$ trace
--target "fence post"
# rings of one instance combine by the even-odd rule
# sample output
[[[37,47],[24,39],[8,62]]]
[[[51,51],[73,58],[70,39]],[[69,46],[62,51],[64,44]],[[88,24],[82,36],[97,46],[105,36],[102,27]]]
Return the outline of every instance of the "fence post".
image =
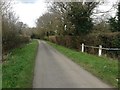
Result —
[[[84,52],[84,43],[82,43],[82,52]]]
[[[101,56],[102,54],[102,45],[99,45],[99,51],[98,56]]]

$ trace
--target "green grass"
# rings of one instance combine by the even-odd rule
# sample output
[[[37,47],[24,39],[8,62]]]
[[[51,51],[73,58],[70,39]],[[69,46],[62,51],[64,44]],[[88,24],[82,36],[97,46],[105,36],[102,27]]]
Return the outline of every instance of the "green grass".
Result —
[[[34,67],[35,58],[37,50],[38,44],[37,40],[32,40],[29,44],[25,44],[23,47],[19,48],[17,48],[11,51],[11,54],[10,54],[5,62],[3,62],[2,70],[3,74],[2,79],[3,80],[2,83],[2,88],[31,88],[32,86],[33,75]]]
[[[92,73],[92,74],[96,76],[100,79],[101,79],[105,82],[109,84],[114,87],[118,87],[118,81],[115,79],[118,78],[118,62],[117,60],[113,60],[105,57],[100,57],[93,55],[88,54],[86,53],[78,52],[74,50],[69,49],[59,45],[54,44],[50,42],[48,42],[49,44],[65,55],[78,64],[88,71]]]
[[[2,89],[2,64],[0,62],[0,90]]]

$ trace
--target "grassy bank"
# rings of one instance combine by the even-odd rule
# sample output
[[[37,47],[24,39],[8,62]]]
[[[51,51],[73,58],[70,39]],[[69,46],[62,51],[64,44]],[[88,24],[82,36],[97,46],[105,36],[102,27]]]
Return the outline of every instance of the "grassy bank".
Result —
[[[17,49],[12,50],[11,54],[10,54],[5,62],[3,62],[2,70],[3,74],[2,81],[3,79],[2,83],[2,87],[5,88],[28,88],[32,87],[33,74],[34,66],[35,58],[37,50],[38,44],[37,40],[34,40],[32,41],[28,44],[27,44],[20,48],[15,48]]]
[[[105,82],[115,87],[118,87],[118,82],[116,78],[118,78],[118,62],[117,60],[113,60],[108,58],[95,56],[96,55],[91,55],[86,53],[78,52],[74,50],[69,49],[59,45],[54,44],[50,42],[48,42],[49,44],[65,55],[75,62],[81,66],[85,69],[92,73],[93,74],[101,79]]]

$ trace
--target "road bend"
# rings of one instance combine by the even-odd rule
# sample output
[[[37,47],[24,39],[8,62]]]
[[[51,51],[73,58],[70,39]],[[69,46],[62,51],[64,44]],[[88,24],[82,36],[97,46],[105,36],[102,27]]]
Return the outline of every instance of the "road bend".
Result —
[[[106,84],[96,77],[92,75],[92,74],[85,70],[81,67],[65,56],[59,52],[49,45],[44,41],[39,41],[38,53],[37,54],[35,66],[34,72],[33,87],[34,88],[111,88],[110,86]]]

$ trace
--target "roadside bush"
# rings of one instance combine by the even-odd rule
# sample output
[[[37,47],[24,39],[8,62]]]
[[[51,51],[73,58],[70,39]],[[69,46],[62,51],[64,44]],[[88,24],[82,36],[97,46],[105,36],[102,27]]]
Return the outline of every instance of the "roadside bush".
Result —
[[[6,16],[5,15],[2,19],[2,51],[3,55],[10,51],[10,50],[19,46],[23,44],[24,43],[25,43],[29,42],[30,38],[31,37],[25,36],[25,35],[20,33],[21,31],[22,29],[23,31],[23,25],[22,27],[23,23],[22,22],[16,21],[16,18],[15,21],[13,17],[12,19],[14,20],[12,22],[11,18],[9,18]],[[10,15],[14,17],[11,13]]]
[[[112,48],[120,48],[120,33],[116,32],[114,33],[108,33],[110,34],[107,33],[99,36],[100,40],[101,40],[101,44],[105,47]],[[120,51],[110,50],[108,52],[107,50],[107,55],[112,57],[113,58],[118,57],[120,60]]]
[[[120,32],[115,32],[117,33],[112,33],[96,34],[88,34],[90,35],[79,37],[81,36],[49,36],[49,41],[50,41],[57,44],[70,48],[75,49],[79,51],[81,50],[81,44],[84,43],[86,45],[99,47],[99,45],[101,45],[105,48],[120,48]],[[103,52],[102,53],[107,56],[109,57],[116,58],[120,59],[120,51],[107,50],[103,50]],[[89,48],[85,47],[85,52],[91,53],[92,54],[96,54],[97,56],[98,52],[98,49]]]
[[[20,21],[19,20],[18,18],[12,9],[12,1],[10,0],[6,1],[8,0],[2,0],[2,2],[0,2],[0,17],[2,18],[0,22],[2,23],[1,28],[2,26],[2,55],[4,58],[5,54],[6,54],[12,49],[22,45],[23,44],[29,42],[30,38],[24,35],[29,35],[24,31],[28,30],[28,29],[27,25]],[[22,32],[23,31],[25,32]]]
[[[11,34],[8,34],[7,36],[3,36],[3,41],[2,42],[3,43],[3,49],[2,50],[3,50],[3,54],[4,54],[10,51],[8,51],[12,49],[22,45],[22,44],[27,43],[30,41],[30,37],[26,36],[19,35],[17,36],[17,35],[14,35],[14,34],[12,35]],[[7,37],[5,38],[5,37]],[[14,36],[13,35],[14,35]]]

